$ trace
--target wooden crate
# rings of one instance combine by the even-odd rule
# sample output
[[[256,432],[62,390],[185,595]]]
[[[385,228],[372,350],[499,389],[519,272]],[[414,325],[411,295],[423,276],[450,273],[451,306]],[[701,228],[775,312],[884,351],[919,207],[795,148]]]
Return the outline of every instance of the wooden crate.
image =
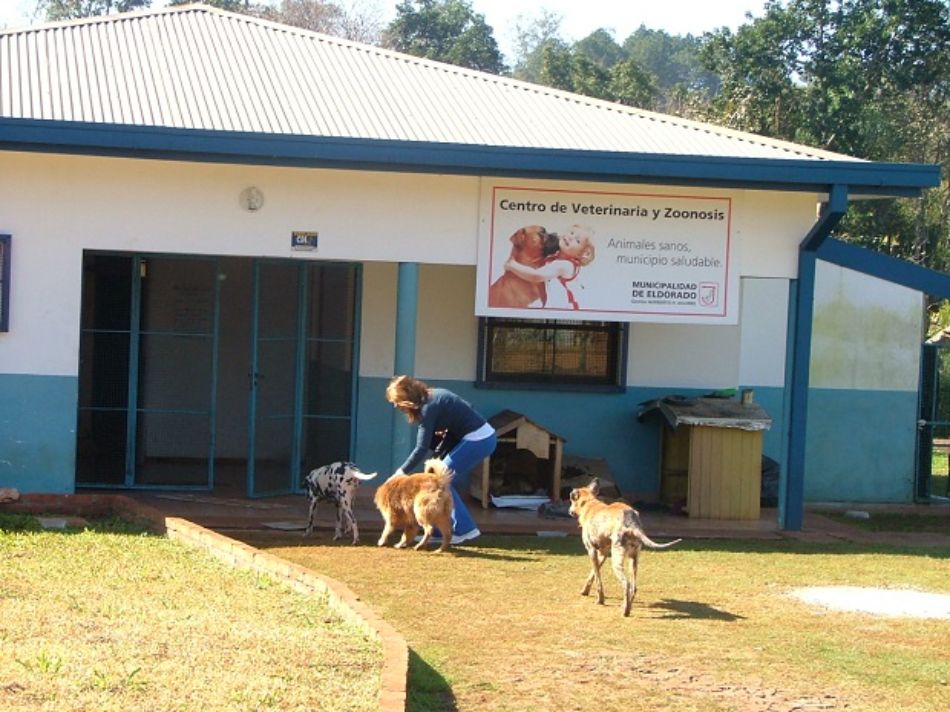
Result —
[[[762,450],[763,432],[703,426],[689,427],[689,479],[687,507],[690,518],[753,520],[760,517]]]
[[[711,396],[692,398],[673,395],[645,403],[637,419],[659,413],[663,418],[660,434],[660,501],[676,509],[682,506],[692,518],[745,520],[760,518],[763,434],[771,425],[771,417],[752,398],[752,391],[746,391],[741,400]]]

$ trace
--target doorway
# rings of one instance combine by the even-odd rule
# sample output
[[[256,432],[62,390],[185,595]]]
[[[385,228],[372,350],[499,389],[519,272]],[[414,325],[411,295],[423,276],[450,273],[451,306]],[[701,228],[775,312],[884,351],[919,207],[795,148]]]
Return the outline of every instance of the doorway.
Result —
[[[918,500],[925,501],[935,498],[950,498],[950,421],[950,342],[924,343],[922,354],[920,401],[920,416],[918,422],[918,458],[915,496]]]
[[[76,472],[77,486],[141,489],[185,489],[254,497],[298,492],[306,465],[350,458],[357,375],[355,371],[359,280],[359,265],[310,261],[104,253],[84,255]]]

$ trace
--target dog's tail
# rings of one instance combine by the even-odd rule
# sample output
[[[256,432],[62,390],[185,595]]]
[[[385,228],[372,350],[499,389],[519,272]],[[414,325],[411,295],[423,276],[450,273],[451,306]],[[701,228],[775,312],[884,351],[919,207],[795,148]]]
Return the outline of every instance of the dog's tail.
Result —
[[[424,473],[436,475],[438,479],[438,490],[444,491],[448,491],[454,477],[454,472],[448,468],[445,462],[437,458],[431,458],[425,462],[424,469]]]
[[[425,461],[424,468],[424,472],[428,474],[433,474],[451,477],[454,475],[453,471],[448,467],[444,461],[438,458],[432,458]]]
[[[634,543],[634,539],[638,540],[645,548],[657,550],[665,549],[673,546],[681,542],[681,538],[662,544],[657,543],[650,539],[640,527],[637,526],[629,528],[625,528],[621,535],[621,540],[625,548]]]
[[[364,481],[372,480],[377,476],[378,472],[368,473],[364,473],[356,469],[351,470],[351,474],[358,479]]]
[[[638,542],[643,546],[649,549],[659,550],[669,548],[682,541],[681,538],[663,544],[659,544],[650,539],[640,526],[639,519],[634,511],[629,511],[624,518],[624,526],[620,534],[620,539],[621,543],[625,548]]]

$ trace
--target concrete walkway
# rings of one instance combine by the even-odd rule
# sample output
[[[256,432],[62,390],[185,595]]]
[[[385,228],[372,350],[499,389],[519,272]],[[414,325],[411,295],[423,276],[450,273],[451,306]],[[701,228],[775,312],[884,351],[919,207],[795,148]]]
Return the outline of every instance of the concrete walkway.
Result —
[[[801,532],[782,531],[779,526],[777,510],[765,508],[757,521],[702,520],[655,511],[641,510],[641,518],[648,535],[656,541],[672,538],[699,539],[743,539],[772,540],[791,539],[816,542],[851,541],[855,543],[950,547],[950,504],[934,506],[922,505],[884,507],[869,505],[838,505],[807,509]],[[302,532],[307,523],[308,501],[303,495],[258,499],[223,496],[206,493],[152,493],[137,492],[128,496],[172,516],[183,518],[222,533],[235,530],[281,530]],[[567,516],[540,516],[537,511],[493,508],[484,509],[472,498],[466,504],[483,534],[511,534],[553,536],[571,536],[579,534],[577,523]],[[858,526],[830,519],[824,513],[856,508],[871,512],[898,511],[947,517],[947,534],[935,534],[920,532],[886,533],[867,531]],[[364,543],[373,539],[381,532],[382,520],[371,500],[372,490],[366,487],[358,493],[355,511]],[[332,504],[322,502],[317,509],[315,538],[332,537],[336,513]]]

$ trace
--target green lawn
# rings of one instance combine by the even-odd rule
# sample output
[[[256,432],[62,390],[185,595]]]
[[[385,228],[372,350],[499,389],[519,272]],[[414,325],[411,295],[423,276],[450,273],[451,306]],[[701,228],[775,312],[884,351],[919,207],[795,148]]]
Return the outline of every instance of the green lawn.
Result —
[[[950,490],[948,490],[948,458],[950,455],[945,451],[934,451],[931,472],[931,494],[947,497],[950,496]]]
[[[621,618],[619,585],[605,568],[606,606],[578,594],[589,568],[578,537],[556,539],[486,536],[444,555],[364,545],[355,547],[280,533],[255,533],[247,542],[343,581],[401,631],[411,645],[409,710],[606,711],[648,710],[847,709],[874,711],[950,709],[950,621],[886,618],[814,609],[788,595],[794,587],[836,585],[911,588],[950,594],[950,551],[777,542],[691,541],[665,552],[645,552],[641,560],[640,586],[631,618]]]
[[[264,576],[234,571],[205,554],[158,536],[152,536],[114,520],[95,522],[88,530],[40,531],[33,517],[0,515],[0,711],[103,712],[236,712],[246,710],[377,710],[382,657],[379,644],[362,630],[339,619],[322,600],[297,594]]]

